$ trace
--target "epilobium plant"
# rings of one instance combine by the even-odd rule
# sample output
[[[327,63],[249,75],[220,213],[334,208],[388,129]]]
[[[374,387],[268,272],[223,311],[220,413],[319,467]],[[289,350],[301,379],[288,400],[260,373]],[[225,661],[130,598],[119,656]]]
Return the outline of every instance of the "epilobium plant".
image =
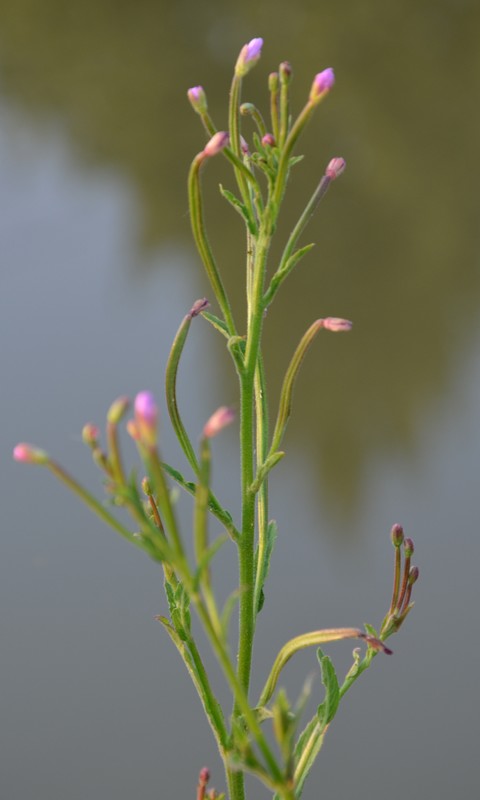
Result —
[[[209,138],[191,164],[188,185],[192,232],[219,310],[213,314],[206,299],[197,300],[181,322],[166,367],[166,403],[171,423],[188,462],[189,476],[163,462],[158,445],[158,408],[151,392],[140,392],[135,398],[132,417],[125,426],[134,440],[147,475],[138,486],[135,470],[127,472],[120,454],[118,428],[130,404],[123,396],[114,402],[107,414],[105,451],[101,446],[99,429],[90,423],[84,427],[83,438],[104,475],[108,503],[101,503],[43,451],[22,443],[14,449],[15,460],[45,465],[123,537],[163,567],[168,615],[158,617],[180,654],[196,688],[223,760],[229,800],[245,799],[244,773],[254,773],[279,800],[297,800],[342,698],[379,652],[390,653],[383,641],[397,631],[412,607],[411,594],[419,570],[411,565],[413,543],[396,524],[390,533],[395,551],[393,591],[390,606],[379,629],[335,628],[304,633],[288,641],[278,653],[258,699],[250,695],[252,653],[257,619],[264,602],[264,587],[277,534],[277,524],[269,518],[268,484],[271,470],[286,454],[280,449],[291,410],[294,383],[305,354],[319,332],[349,332],[352,323],[345,319],[327,316],[314,321],[301,339],[286,370],[274,423],[270,428],[267,407],[267,391],[262,352],[262,336],[265,314],[287,277],[314,244],[300,245],[301,234],[329,187],[345,170],[345,160],[336,156],[330,162],[287,241],[278,264],[267,262],[290,172],[299,158],[293,153],[302,130],[335,84],[331,67],[316,75],[302,112],[292,121],[288,104],[292,71],[287,61],[269,76],[270,105],[268,125],[254,104],[241,102],[243,79],[260,59],[263,40],[256,38],[242,48],[236,63],[230,93],[228,131],[218,131],[209,114],[205,91],[198,85],[187,92]],[[241,482],[241,519],[235,520],[211,488],[211,439],[235,419],[231,408],[221,407],[205,422],[198,449],[183,422],[177,402],[177,370],[191,324],[199,315],[223,336],[238,378]],[[246,331],[239,328],[206,232],[200,176],[211,158],[221,153],[231,163],[237,190],[219,189],[225,199],[242,218],[246,232]],[[311,719],[301,729],[300,719],[305,703],[305,692],[293,707],[283,689],[277,689],[283,667],[300,649],[316,646],[325,696]],[[193,607],[230,687],[233,709],[222,709],[207,672],[190,619]],[[236,548],[239,570],[238,585],[222,608],[214,591],[213,570],[220,546]],[[193,498],[193,557],[189,559],[170,491],[172,482]],[[329,657],[319,647],[339,639],[360,639],[366,650],[354,649],[351,669],[340,682]],[[226,797],[208,789],[209,773],[205,767],[199,774],[196,799]],[[239,624],[236,653],[230,647],[231,619],[238,603]],[[133,531],[117,519],[111,504],[127,509],[133,518]],[[255,129],[248,145],[241,133],[241,117],[250,117]],[[214,516],[225,532],[210,542],[209,523]]]

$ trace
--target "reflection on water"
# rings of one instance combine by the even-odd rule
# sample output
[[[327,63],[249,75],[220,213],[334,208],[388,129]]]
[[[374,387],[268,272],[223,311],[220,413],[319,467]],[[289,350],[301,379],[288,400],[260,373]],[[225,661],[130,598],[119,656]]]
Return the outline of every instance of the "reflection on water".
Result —
[[[316,340],[300,379],[286,445],[291,462],[280,465],[271,503],[282,530],[256,658],[263,675],[275,649],[289,635],[321,625],[374,623],[389,588],[390,551],[383,537],[392,522],[402,520],[416,540],[422,574],[415,614],[390,663],[362,685],[329,741],[323,777],[325,796],[344,796],[368,784],[370,797],[403,798],[414,783],[420,795],[446,800],[455,792],[469,796],[474,780],[473,664],[479,653],[470,631],[476,629],[476,485],[479,446],[476,421],[480,382],[475,319],[479,300],[476,201],[479,53],[476,43],[480,11],[476,2],[332,3],[327,10],[316,3],[244,3],[235,8],[223,3],[60,3],[4,0],[0,8],[0,86],[5,103],[0,116],[0,196],[2,368],[2,418],[8,421],[8,447],[23,437],[50,447],[88,483],[97,486],[77,435],[85,419],[99,420],[115,394],[159,387],[169,343],[183,312],[207,290],[190,245],[185,186],[186,167],[203,140],[182,89],[203,82],[215,117],[222,120],[232,55],[252,34],[266,36],[265,55],[249,83],[254,99],[265,97],[258,84],[279,59],[289,56],[294,64],[297,109],[315,71],[333,63],[339,83],[305,138],[306,161],[299,165],[284,223],[288,231],[331,154],[345,155],[349,169],[328,195],[307,236],[319,244],[288,284],[267,319],[266,338],[273,398],[297,339],[316,316],[338,314],[355,320],[353,334]],[[43,474],[15,469],[6,456],[4,489],[8,507],[2,550],[1,608],[7,608],[2,712],[8,800],[150,797],[193,793],[197,768],[205,762],[218,766],[186,677],[179,708],[171,707],[172,683],[181,680],[177,659],[149,622],[162,604],[155,569],[119,544]],[[190,430],[199,430],[210,407],[236,399],[224,352],[200,323],[187,352],[182,376],[185,411]],[[206,180],[212,238],[240,316],[242,239],[237,220],[216,196],[216,182],[230,180],[218,162]],[[218,493],[234,496],[233,437],[216,448]],[[305,659],[292,677],[292,696],[315,659]],[[305,800],[319,796],[314,782],[305,790]],[[162,715],[169,718],[170,740],[165,742]],[[446,648],[458,653],[456,664],[444,658]],[[410,695],[391,689],[410,682]],[[345,751],[352,769],[341,768]],[[218,578],[228,588],[231,572]]]

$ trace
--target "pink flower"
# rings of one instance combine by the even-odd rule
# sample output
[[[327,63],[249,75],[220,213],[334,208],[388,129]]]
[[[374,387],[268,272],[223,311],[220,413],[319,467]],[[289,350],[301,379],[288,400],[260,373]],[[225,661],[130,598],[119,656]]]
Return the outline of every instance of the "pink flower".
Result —
[[[242,77],[247,74],[250,69],[256,64],[260,57],[263,44],[263,38],[255,38],[243,47],[238,57],[235,69],[235,73],[238,77]]]
[[[333,68],[327,68],[316,75],[312,84],[310,95],[310,101],[315,103],[319,101],[332,87],[334,85],[335,79]]]

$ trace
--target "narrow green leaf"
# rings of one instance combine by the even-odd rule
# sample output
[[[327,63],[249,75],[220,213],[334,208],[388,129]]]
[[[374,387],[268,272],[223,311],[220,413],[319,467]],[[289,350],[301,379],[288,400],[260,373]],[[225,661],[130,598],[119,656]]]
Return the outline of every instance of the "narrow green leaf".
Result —
[[[230,337],[230,333],[227,326],[225,322],[215,315],[207,311],[203,311],[202,315],[212,326],[228,339]]]
[[[230,537],[235,541],[238,537],[238,532],[233,523],[232,514],[222,507],[214,495],[210,492],[208,506],[211,512],[225,527]],[[180,472],[165,462],[162,462],[162,466],[166,473],[182,488],[195,498],[196,490],[196,484],[186,480]]]
[[[325,688],[325,699],[319,706],[317,712],[318,717],[322,730],[328,725],[334,717],[338,708],[340,697],[340,690],[336,673],[331,660],[328,656],[323,654],[320,648],[317,651],[317,657],[321,668],[322,676],[322,682]]]
[[[295,156],[290,159],[289,162],[289,166],[290,168],[304,159],[304,156],[302,155],[298,155],[300,156]]]
[[[275,520],[271,520],[268,525],[267,530],[265,551],[263,563],[259,565],[260,573],[260,578],[259,583],[260,587],[260,591],[258,603],[257,613],[259,613],[263,607],[264,603],[264,586],[269,574],[270,564],[271,558],[277,537],[278,533],[278,528]]]
[[[257,227],[253,221],[245,204],[230,191],[226,189],[220,183],[219,188],[222,195],[240,215],[246,224],[250,232],[254,236],[258,234]]]

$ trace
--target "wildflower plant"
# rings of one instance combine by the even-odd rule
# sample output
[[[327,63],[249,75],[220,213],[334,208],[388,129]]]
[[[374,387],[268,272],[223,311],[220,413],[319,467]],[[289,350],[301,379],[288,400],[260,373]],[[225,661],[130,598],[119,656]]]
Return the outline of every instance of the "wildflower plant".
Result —
[[[190,216],[194,239],[217,307],[213,314],[206,299],[197,300],[181,322],[166,365],[166,404],[173,429],[187,460],[189,475],[164,462],[158,444],[158,407],[151,391],[137,395],[126,428],[136,445],[146,476],[138,483],[136,469],[126,470],[119,447],[119,428],[129,409],[129,399],[120,396],[107,411],[105,450],[97,426],[86,424],[82,436],[103,476],[108,503],[97,500],[44,451],[23,443],[14,448],[14,459],[46,466],[125,539],[162,566],[168,613],[158,617],[184,662],[197,691],[224,763],[229,800],[245,800],[245,773],[254,773],[271,791],[276,800],[297,800],[342,699],[379,652],[392,653],[383,642],[399,629],[413,605],[411,595],[419,570],[410,565],[414,547],[398,524],[390,531],[395,555],[392,599],[379,629],[334,628],[303,633],[288,641],[277,654],[258,699],[251,696],[250,681],[256,622],[264,603],[264,588],[277,535],[277,524],[270,518],[268,485],[271,471],[285,455],[281,447],[291,410],[294,386],[303,359],[318,333],[350,331],[350,321],[329,315],[315,320],[303,335],[287,366],[272,427],[269,421],[262,341],[265,313],[291,272],[314,245],[299,243],[305,227],[330,186],[346,169],[343,158],[332,158],[286,242],[279,262],[269,265],[269,255],[290,174],[299,158],[294,152],[301,132],[334,85],[334,71],[329,67],[315,76],[304,106],[296,120],[291,118],[289,100],[292,75],[291,65],[284,61],[268,78],[270,101],[268,126],[259,109],[241,99],[243,80],[260,59],[263,41],[257,37],[243,47],[238,56],[231,85],[227,131],[218,130],[209,113],[205,90],[199,86],[189,89],[188,97],[205,130],[208,142],[192,161],[188,182]],[[198,447],[184,424],[177,400],[177,371],[187,337],[198,316],[213,327],[224,340],[238,378],[241,487],[241,518],[236,520],[211,488],[211,439],[234,421],[233,409],[221,406],[205,423]],[[246,234],[246,330],[239,328],[207,235],[204,216],[201,179],[210,159],[220,154],[232,164],[236,191],[219,187],[224,198],[242,218]],[[301,723],[307,691],[295,706],[278,686],[284,666],[299,650],[316,646],[324,696],[311,720]],[[232,709],[221,708],[206,668],[191,618],[192,609],[196,614],[231,690]],[[215,557],[222,546],[235,548],[238,558],[238,584],[221,607],[213,583]],[[330,658],[320,648],[330,641],[356,638],[366,649],[354,648],[352,666],[340,681]],[[171,489],[174,484],[193,499],[193,556],[188,557],[185,536],[179,526]],[[208,789],[209,772],[205,767],[199,773],[197,800],[226,797]],[[115,514],[116,505],[130,512],[134,529],[125,526]],[[236,653],[231,648],[232,618],[239,608]],[[224,532],[210,541],[208,524],[213,517]],[[243,118],[254,131],[248,145],[241,134]]]

